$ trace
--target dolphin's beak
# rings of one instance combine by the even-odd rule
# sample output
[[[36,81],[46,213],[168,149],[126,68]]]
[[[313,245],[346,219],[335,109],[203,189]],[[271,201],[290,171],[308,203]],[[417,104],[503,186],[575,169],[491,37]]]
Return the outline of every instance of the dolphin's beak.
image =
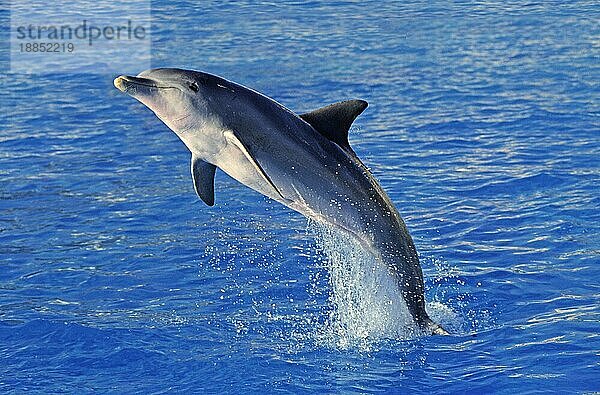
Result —
[[[114,86],[118,89],[123,92],[125,92],[126,88],[126,76],[120,76],[116,78],[115,78],[113,82]]]
[[[131,87],[138,87],[143,86],[153,88],[157,88],[156,84],[153,80],[145,78],[122,75],[116,78],[113,82],[114,86],[121,91],[127,93]]]

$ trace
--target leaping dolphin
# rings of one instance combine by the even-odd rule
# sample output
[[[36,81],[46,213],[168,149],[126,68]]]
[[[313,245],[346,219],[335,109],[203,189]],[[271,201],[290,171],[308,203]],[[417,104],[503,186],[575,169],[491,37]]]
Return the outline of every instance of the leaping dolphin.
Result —
[[[443,328],[431,320],[425,308],[423,276],[415,246],[403,220],[388,196],[349,145],[348,132],[354,119],[369,105],[364,100],[349,100],[333,104],[302,115],[297,115],[279,103],[253,90],[217,76],[202,72],[172,68],[159,68],[145,71],[136,76],[119,76],[114,81],[115,87],[133,97],[151,109],[183,142],[191,152],[191,172],[196,193],[209,206],[214,205],[214,175],[217,167],[241,183],[311,219],[349,233],[379,260],[386,264],[397,283],[414,321],[424,332],[432,334],[448,334]]]

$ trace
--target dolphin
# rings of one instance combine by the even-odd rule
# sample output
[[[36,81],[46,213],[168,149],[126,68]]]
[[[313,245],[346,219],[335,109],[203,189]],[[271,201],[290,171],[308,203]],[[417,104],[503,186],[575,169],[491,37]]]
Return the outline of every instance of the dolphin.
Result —
[[[311,219],[350,234],[377,259],[385,264],[398,285],[409,312],[420,329],[429,334],[449,334],[446,330],[430,319],[425,308],[423,277],[416,248],[404,222],[389,197],[349,145],[348,132],[353,122],[369,105],[364,100],[349,100],[335,103],[308,113],[298,115],[272,99],[256,91],[218,76],[202,72],[173,68],[158,68],[144,71],[136,76],[119,76],[114,81],[115,87],[143,103],[178,136],[191,152],[191,172],[195,191],[201,200],[211,207],[214,203],[214,171],[219,168],[237,181]]]

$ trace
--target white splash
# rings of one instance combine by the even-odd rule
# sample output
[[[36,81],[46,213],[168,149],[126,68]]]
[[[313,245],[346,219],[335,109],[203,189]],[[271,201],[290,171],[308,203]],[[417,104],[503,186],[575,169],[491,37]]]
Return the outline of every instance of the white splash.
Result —
[[[318,338],[333,346],[343,348],[356,346],[363,347],[380,340],[389,339],[405,339],[417,337],[420,333],[412,319],[396,283],[385,266],[366,250],[352,237],[334,229],[311,222],[310,230],[316,234],[317,247],[326,254],[325,266],[328,272],[330,292],[329,303],[331,309],[329,317]]]

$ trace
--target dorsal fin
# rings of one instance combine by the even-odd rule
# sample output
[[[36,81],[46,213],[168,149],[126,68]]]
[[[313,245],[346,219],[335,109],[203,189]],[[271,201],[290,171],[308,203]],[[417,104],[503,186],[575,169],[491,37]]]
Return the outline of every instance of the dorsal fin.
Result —
[[[325,137],[339,145],[341,148],[351,150],[348,140],[348,132],[353,122],[367,107],[368,103],[363,100],[349,100],[332,104],[314,111],[300,115],[301,118],[312,126],[317,131]]]

